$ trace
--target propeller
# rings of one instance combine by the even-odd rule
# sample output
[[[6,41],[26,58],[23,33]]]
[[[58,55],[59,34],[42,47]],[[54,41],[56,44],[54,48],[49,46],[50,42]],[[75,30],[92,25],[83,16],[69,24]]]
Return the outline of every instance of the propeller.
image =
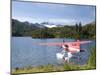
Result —
[[[63,43],[65,43],[65,40],[63,38]]]

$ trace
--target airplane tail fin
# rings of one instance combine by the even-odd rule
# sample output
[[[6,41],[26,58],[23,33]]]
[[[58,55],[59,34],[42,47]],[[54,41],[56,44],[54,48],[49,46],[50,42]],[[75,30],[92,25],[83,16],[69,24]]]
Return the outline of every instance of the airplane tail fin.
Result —
[[[80,40],[77,40],[77,47],[80,51]]]
[[[74,47],[78,50],[80,51],[80,42],[81,41],[77,40],[76,45]]]

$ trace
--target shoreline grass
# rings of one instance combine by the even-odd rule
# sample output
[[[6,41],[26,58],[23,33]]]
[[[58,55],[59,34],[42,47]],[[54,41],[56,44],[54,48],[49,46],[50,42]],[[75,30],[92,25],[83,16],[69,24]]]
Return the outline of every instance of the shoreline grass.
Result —
[[[57,72],[70,71],[84,70],[91,70],[96,69],[96,48],[92,48],[94,49],[91,51],[91,54],[88,61],[85,65],[81,65],[71,64],[65,63],[62,65],[60,65],[56,66],[58,65],[55,66],[51,64],[48,64],[43,66],[43,65],[35,67],[30,66],[22,68],[18,68],[12,69],[12,73],[11,71],[12,75],[23,74],[27,73],[25,74],[32,73],[42,73],[53,72]]]
[[[18,74],[23,74],[27,73],[25,74],[32,73],[40,73],[53,72],[57,72],[70,71],[74,71],[78,70],[76,71],[81,70],[91,70],[96,68],[94,66],[84,65],[71,65],[66,63],[62,66],[56,66],[49,64],[44,66],[32,67],[28,67],[16,69],[13,69],[12,72],[13,75]]]

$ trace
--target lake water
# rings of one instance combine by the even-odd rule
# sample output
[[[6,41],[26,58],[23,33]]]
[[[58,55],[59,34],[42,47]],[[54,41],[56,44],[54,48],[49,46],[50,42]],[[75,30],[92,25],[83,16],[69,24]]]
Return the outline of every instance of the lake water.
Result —
[[[30,37],[12,37],[11,42],[11,62],[12,68],[21,67],[36,66],[50,64],[58,65],[56,64],[62,63],[58,61],[56,57],[56,53],[60,52],[63,50],[59,48],[61,47],[55,46],[49,46],[37,45],[38,43],[42,43],[57,42],[62,42],[63,40],[63,38],[61,39],[56,38],[54,39],[34,39]],[[86,52],[75,54],[75,56],[79,56],[81,57],[80,61],[78,61],[73,58],[72,59],[75,63],[80,64],[86,64],[87,61],[90,54],[90,52],[93,46],[95,46],[95,41],[91,41],[93,42],[87,44],[81,45],[81,48],[86,49]],[[67,42],[76,41],[73,39],[64,39]]]

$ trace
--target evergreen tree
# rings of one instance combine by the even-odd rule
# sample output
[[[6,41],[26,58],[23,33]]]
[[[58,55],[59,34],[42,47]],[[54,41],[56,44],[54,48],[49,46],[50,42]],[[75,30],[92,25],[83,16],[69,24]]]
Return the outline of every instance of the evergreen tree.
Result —
[[[78,26],[77,22],[75,26],[76,32],[78,32]]]
[[[79,26],[79,31],[81,34],[82,28],[82,23],[80,21]]]

